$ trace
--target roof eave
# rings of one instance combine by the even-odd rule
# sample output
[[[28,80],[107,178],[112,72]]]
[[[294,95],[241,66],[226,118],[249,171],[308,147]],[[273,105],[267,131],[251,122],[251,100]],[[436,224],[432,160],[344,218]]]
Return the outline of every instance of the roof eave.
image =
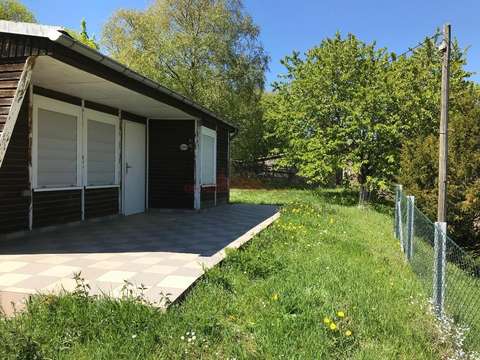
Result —
[[[149,87],[175,98],[183,103],[196,109],[214,119],[224,123],[233,129],[237,129],[237,127],[221,117],[204,107],[194,102],[188,98],[161,85],[134,71],[122,64],[102,54],[96,50],[85,45],[65,34],[59,33],[60,35],[55,39],[49,39],[76,52],[108,67],[134,80],[141,82]]]
[[[113,70],[126,76],[168,96],[172,97],[204,114],[209,117],[225,124],[233,130],[239,130],[236,126],[223,118],[204,107],[194,102],[188,98],[159,84],[136,72],[130,69],[124,65],[102,54],[98,51],[85,45],[71,37],[65,29],[61,27],[0,20],[0,32],[46,38],[65,47],[69,48],[78,53],[110,68]]]

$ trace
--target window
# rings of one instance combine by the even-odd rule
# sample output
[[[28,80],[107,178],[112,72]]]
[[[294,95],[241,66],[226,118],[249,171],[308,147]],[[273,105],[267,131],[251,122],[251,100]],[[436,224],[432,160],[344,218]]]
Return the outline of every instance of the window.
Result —
[[[92,187],[101,186],[117,186],[119,182],[119,155],[120,151],[119,134],[119,117],[85,108],[82,116],[82,107],[34,94],[33,143],[33,182],[34,188],[46,191],[50,189],[77,188],[84,186]]]
[[[99,186],[116,185],[118,182],[118,170],[119,168],[117,160],[119,151],[118,130],[118,118],[110,115],[87,109],[85,110],[86,118],[85,132],[86,164],[86,177],[85,181],[87,186]]]
[[[81,173],[80,158],[81,150],[79,142],[80,132],[80,125],[81,114],[80,107],[63,103],[53,100],[39,97],[35,107],[36,119],[34,126],[34,149],[36,160],[34,163],[36,168],[35,186],[43,188],[73,187],[80,186],[81,180]]]
[[[201,142],[200,146],[201,152],[201,185],[216,185],[216,133],[215,131],[205,127],[201,127]]]

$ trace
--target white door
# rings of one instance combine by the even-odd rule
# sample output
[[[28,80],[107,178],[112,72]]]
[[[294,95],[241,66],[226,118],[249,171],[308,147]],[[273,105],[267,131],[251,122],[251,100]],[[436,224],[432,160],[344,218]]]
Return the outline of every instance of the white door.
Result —
[[[124,159],[123,163],[124,183],[124,214],[128,215],[145,212],[145,195],[146,143],[146,125],[129,121],[124,121]]]

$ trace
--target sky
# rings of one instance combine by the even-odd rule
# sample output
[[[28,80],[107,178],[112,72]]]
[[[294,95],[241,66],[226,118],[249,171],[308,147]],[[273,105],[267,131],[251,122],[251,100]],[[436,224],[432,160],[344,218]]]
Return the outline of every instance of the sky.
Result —
[[[376,41],[377,45],[401,53],[431,35],[447,21],[452,25],[452,36],[456,37],[462,47],[469,47],[467,70],[479,73],[473,76],[474,81],[480,82],[480,28],[478,22],[480,11],[480,0],[400,0],[272,0],[244,0],[246,10],[261,29],[260,39],[271,59],[267,80],[268,85],[285,71],[279,60],[296,50],[302,53],[321,42],[324,38],[333,36],[337,31],[343,34],[352,33],[364,41],[369,42]],[[102,26],[117,8],[130,8],[145,9],[152,0],[85,0],[72,2],[63,0],[22,0],[24,4],[33,11],[40,23],[78,29],[82,18],[86,19],[89,32],[100,38]]]

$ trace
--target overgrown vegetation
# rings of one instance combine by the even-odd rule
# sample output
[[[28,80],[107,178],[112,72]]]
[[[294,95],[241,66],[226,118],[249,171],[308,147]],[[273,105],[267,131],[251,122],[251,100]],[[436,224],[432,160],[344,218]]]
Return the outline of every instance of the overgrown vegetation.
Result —
[[[21,22],[36,23],[36,19],[33,13],[24,5],[20,1],[16,0],[0,0],[0,19],[5,20]]]
[[[28,304],[27,310],[14,318],[0,320],[0,358],[5,359],[159,359],[249,359],[253,358],[350,359],[445,359],[452,351],[450,340],[441,336],[430,312],[421,286],[399,254],[398,244],[393,237],[390,216],[369,207],[356,207],[356,196],[353,192],[296,190],[238,190],[231,193],[234,202],[284,204],[281,219],[256,237],[241,250],[230,251],[224,263],[208,272],[181,304],[174,305],[165,313],[145,305],[132,297],[119,301],[103,298],[86,297],[82,289],[74,295],[52,296],[34,296]]]
[[[364,201],[373,193],[390,188],[395,181],[403,184],[409,193],[417,196],[417,205],[432,218],[436,218],[438,153],[438,134],[440,111],[441,54],[437,48],[439,37],[429,38],[411,54],[399,57],[385,49],[377,48],[375,43],[367,44],[350,34],[346,37],[337,34],[307,51],[303,56],[295,52],[283,60],[286,72],[275,86],[275,90],[264,103],[266,127],[270,132],[265,138],[273,145],[272,154],[285,154],[281,165],[296,167],[310,182],[324,184],[343,171],[343,183],[352,188],[360,188],[360,201]],[[450,101],[448,215],[449,233],[460,242],[471,247],[476,247],[480,239],[479,175],[480,141],[478,120],[480,113],[480,93],[478,85],[469,80],[470,75],[465,69],[466,53],[455,40],[453,44],[450,85]]]

